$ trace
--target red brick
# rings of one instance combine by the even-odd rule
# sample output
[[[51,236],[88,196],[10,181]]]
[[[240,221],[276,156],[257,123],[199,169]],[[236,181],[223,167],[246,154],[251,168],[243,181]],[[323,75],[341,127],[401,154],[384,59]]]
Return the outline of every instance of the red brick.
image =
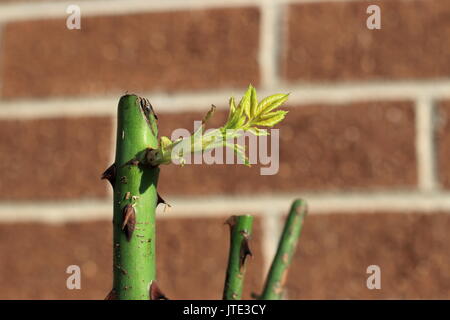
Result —
[[[376,1],[369,1],[298,4],[289,6],[286,47],[282,69],[284,78],[290,81],[348,81],[386,79],[415,79],[448,77],[450,73],[450,44],[442,39],[450,38],[450,2],[441,0],[389,1]],[[381,30],[369,30],[366,26],[366,20],[369,16],[366,12],[367,6],[375,4],[381,8]]]
[[[110,163],[112,139],[112,121],[108,118],[56,118],[52,119],[22,120],[0,120],[0,135],[2,139],[0,146],[0,200],[9,201],[93,198],[105,197],[107,193],[107,186],[105,182],[100,180],[101,174]]]
[[[111,222],[99,222],[86,223],[73,223],[62,225],[50,225],[29,223],[17,224],[0,224],[0,249],[2,253],[0,283],[4,289],[0,293],[0,299],[103,299],[112,287],[112,227]],[[70,275],[65,272],[69,265],[78,265],[81,270],[81,290],[67,290],[66,281]]]
[[[206,219],[193,219],[165,220],[161,221],[158,230],[157,248],[158,252],[158,278],[164,288],[164,292],[171,298],[176,299],[222,299],[229,247],[229,228],[224,223],[227,216],[222,218]],[[261,291],[263,275],[262,231],[259,219],[255,219],[252,238],[250,244],[254,258],[248,260],[243,298],[250,299],[251,292]]]
[[[0,299],[103,299],[112,287],[112,227],[110,222],[99,221],[86,223],[71,223],[63,225],[26,224],[0,224],[0,250],[2,257],[0,264],[0,284],[3,289],[0,292]],[[161,288],[170,299],[221,299],[224,282],[228,251],[228,228],[223,223],[227,216],[220,218],[180,219],[161,220],[157,222],[157,247],[158,281]],[[260,290],[262,275],[261,231],[259,221],[255,220],[254,237],[251,243],[254,256],[248,263],[245,295],[248,299],[251,290]],[[67,290],[66,285],[66,268],[70,265],[78,265],[81,269],[81,290]]]
[[[347,105],[314,105],[291,107],[285,120],[277,126],[280,130],[280,166],[277,175],[260,176],[260,165],[255,165],[250,168],[240,165],[186,165],[182,167],[172,165],[161,167],[159,187],[161,194],[199,195],[210,194],[246,194],[284,192],[298,192],[306,190],[337,190],[394,188],[413,188],[417,183],[415,151],[414,113],[412,104],[408,102],[363,102]],[[170,136],[173,129],[180,128],[192,129],[194,120],[202,120],[202,113],[187,113],[185,114],[159,114],[159,124],[161,134]],[[211,120],[211,128],[219,126],[225,121],[226,112],[218,112]]]
[[[364,213],[360,214],[347,214],[309,215],[306,220],[296,256],[289,274],[287,285],[288,299],[394,299],[450,299],[450,278],[448,272],[450,214],[422,214]],[[49,225],[28,223],[0,224],[0,251],[2,255],[0,262],[0,299],[102,299],[111,288],[112,278],[112,230],[110,221],[100,221],[59,225]],[[192,218],[159,220],[157,226],[158,231],[157,248],[159,283],[169,297],[175,299],[221,298],[228,247],[228,229],[223,224],[224,218]],[[259,222],[255,226],[254,238],[251,242],[255,257],[249,261],[246,287],[247,297],[250,290],[260,293],[258,284],[261,277],[261,232]],[[68,276],[65,272],[67,265],[80,265],[82,274],[82,290],[67,290],[65,284]],[[380,292],[366,289],[366,267],[373,264],[380,265],[382,274]]]
[[[81,19],[81,30],[67,30],[65,19],[26,21],[10,23],[5,26],[3,31],[1,63],[2,67],[2,94],[4,98],[32,97],[120,94],[126,91],[137,92],[152,90],[189,90],[237,87],[259,82],[258,55],[259,11],[255,8],[240,8],[149,13],[118,16],[86,17]]]
[[[311,215],[306,218],[298,249],[293,261],[287,282],[288,299],[450,299],[450,277],[447,269],[450,264],[449,242],[450,215],[446,213],[429,215],[417,213],[403,214],[358,212],[362,214],[335,214],[317,216]],[[365,272],[369,265],[378,265],[381,269],[381,290],[369,290],[365,284],[370,275]]]
[[[284,122],[280,126],[280,166],[277,175],[264,176],[260,175],[261,164],[249,168],[242,165],[186,165],[182,167],[174,165],[162,165],[158,188],[162,195],[245,194],[283,192],[298,192],[308,190],[338,190],[394,188],[412,188],[417,184],[414,139],[414,116],[412,104],[405,102],[367,102],[348,105],[313,105],[292,107]],[[111,141],[111,120],[107,118],[67,118],[63,119],[1,121],[0,133],[4,139],[0,147],[0,172],[2,176],[0,183],[0,199],[12,201],[36,199],[40,200],[92,198],[106,197],[109,186],[104,182],[99,180],[99,176],[110,163],[114,147]],[[192,130],[194,121],[202,118],[202,113],[159,113],[161,134],[170,136],[173,129],[182,128]],[[221,126],[227,114],[221,110],[212,118],[211,127]]]

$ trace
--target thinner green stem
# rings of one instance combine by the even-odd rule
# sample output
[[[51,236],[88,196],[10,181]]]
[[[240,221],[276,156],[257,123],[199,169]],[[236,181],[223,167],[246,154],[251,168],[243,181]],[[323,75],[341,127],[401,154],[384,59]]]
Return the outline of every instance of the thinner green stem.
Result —
[[[287,273],[293,257],[303,225],[304,219],[307,212],[307,206],[305,201],[301,200],[295,200],[292,205],[286,222],[282,234],[277,251],[271,266],[265,285],[263,292],[260,298],[264,300],[277,300],[282,299],[284,286],[287,277]]]
[[[230,226],[230,244],[228,264],[223,295],[223,300],[241,300],[243,287],[246,266],[245,263],[247,255],[251,255],[248,243],[252,233],[253,220],[253,216],[247,215],[242,215],[240,216],[233,216],[228,219],[227,222]]]

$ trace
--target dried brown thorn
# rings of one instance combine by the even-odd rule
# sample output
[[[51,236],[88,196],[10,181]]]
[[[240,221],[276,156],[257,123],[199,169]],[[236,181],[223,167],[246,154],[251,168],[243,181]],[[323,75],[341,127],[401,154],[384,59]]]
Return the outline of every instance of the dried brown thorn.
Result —
[[[160,289],[158,285],[156,280],[153,280],[150,286],[149,295],[150,300],[169,300],[165,295]]]
[[[115,300],[117,299],[115,290],[113,289],[112,289],[105,298],[104,300]]]
[[[250,249],[249,244],[250,237],[249,236],[247,233],[242,231],[243,232],[241,232],[244,238],[241,244],[240,255],[240,269],[242,269],[244,267],[247,256],[252,256],[253,258],[253,255]]]
[[[134,230],[135,230],[136,220],[136,215],[135,210],[133,206],[129,204],[128,204],[123,208],[122,217],[123,217],[121,229],[124,230],[126,237],[129,242],[131,238]]]
[[[101,179],[105,179],[109,181],[110,182],[112,187],[114,188],[114,186],[116,178],[116,166],[114,162],[109,168],[104,171],[101,177]]]
[[[164,210],[165,213],[167,208],[171,208],[172,206],[168,203],[161,197],[159,193],[157,193],[157,206],[162,203],[163,204],[165,205]]]

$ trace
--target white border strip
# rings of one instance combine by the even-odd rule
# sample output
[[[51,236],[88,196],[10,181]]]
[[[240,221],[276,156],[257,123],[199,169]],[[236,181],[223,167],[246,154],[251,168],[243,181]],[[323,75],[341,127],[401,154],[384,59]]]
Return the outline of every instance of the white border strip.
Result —
[[[400,100],[418,100],[424,97],[435,100],[450,99],[450,81],[445,80],[437,81],[421,81],[399,82],[330,84],[316,85],[282,85],[258,90],[258,95],[262,97],[279,92],[291,92],[289,103],[293,105],[304,105],[317,103],[332,104],[343,104],[361,101]],[[41,118],[75,116],[115,116],[118,99],[119,95],[104,97],[58,98],[32,100],[0,101],[0,119],[17,118]],[[174,113],[192,111],[207,111],[213,103],[220,108],[228,108],[227,103],[230,96],[240,97],[245,89],[212,90],[195,92],[182,92],[174,94],[169,94],[165,92],[148,92],[141,95],[150,99],[157,113],[173,112]]]
[[[33,2],[5,4],[0,4],[0,22],[5,22],[34,19],[58,18],[67,16],[66,9],[69,5],[75,4],[80,6],[82,16],[100,15],[119,15],[148,12],[169,11],[175,11],[189,9],[200,9],[221,8],[258,6],[268,0],[226,0],[228,1],[207,0],[167,0],[163,1],[147,0],[102,0],[100,1],[61,1],[33,3]],[[335,2],[366,1],[368,0],[269,0],[275,4],[282,3],[304,3]]]
[[[450,213],[450,192],[427,194],[416,192],[405,192],[361,193],[312,194],[302,194],[302,198],[307,200],[310,214],[391,212],[396,213],[432,213],[439,212]],[[265,217],[269,214],[276,216],[284,216],[288,211],[291,203],[298,195],[293,194],[275,195],[260,195],[253,197],[233,196],[203,197],[165,197],[172,207],[164,212],[161,205],[158,209],[158,218],[180,218],[213,217],[236,214],[252,214]],[[104,219],[112,219],[112,206],[111,201],[73,201],[49,203],[38,202],[28,203],[0,203],[0,222],[37,222],[56,223],[76,221],[86,221]]]

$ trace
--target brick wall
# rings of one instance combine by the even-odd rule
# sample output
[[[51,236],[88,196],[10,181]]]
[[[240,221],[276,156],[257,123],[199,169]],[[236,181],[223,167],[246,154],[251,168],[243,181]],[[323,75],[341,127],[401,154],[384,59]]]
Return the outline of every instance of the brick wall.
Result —
[[[211,123],[218,126],[226,115],[227,97],[241,95],[248,83],[255,85],[260,96],[278,92],[291,92],[286,120],[280,126],[280,169],[276,176],[260,176],[259,167],[221,165],[163,166],[158,189],[173,208],[168,212],[158,211],[158,273],[160,285],[169,297],[177,299],[221,298],[228,248],[228,232],[222,222],[231,214],[254,214],[257,218],[252,243],[254,257],[249,264],[246,293],[259,292],[290,202],[297,197],[307,199],[310,210],[289,277],[288,299],[328,298],[333,299],[450,298],[450,214],[450,148],[450,43],[450,2],[443,0],[314,1],[300,0],[245,0],[228,3],[210,0],[176,1],[81,1],[81,30],[66,29],[66,2],[0,1],[0,279],[0,299],[102,299],[110,289],[112,278],[111,191],[99,175],[113,160],[117,100],[126,90],[149,98],[158,113],[161,134],[168,135],[176,128],[192,129],[194,120],[199,120],[212,102],[220,108]],[[82,290],[67,290],[65,269],[74,263],[82,269]],[[368,290],[366,267],[379,264],[382,274],[382,290]],[[381,30],[368,30],[366,9],[371,3],[381,7]]]

